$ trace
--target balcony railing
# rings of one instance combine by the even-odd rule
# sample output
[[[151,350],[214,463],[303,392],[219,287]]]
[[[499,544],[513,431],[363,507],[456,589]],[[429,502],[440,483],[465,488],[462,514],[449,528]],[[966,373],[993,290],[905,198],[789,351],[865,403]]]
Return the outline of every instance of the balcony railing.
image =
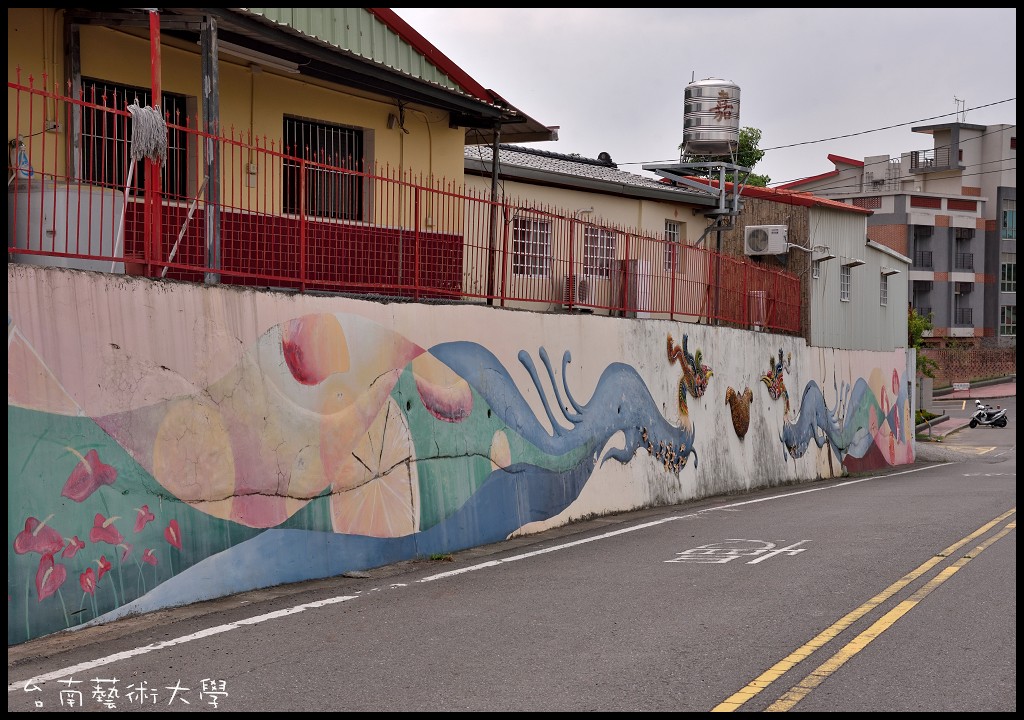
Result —
[[[965,253],[959,252],[955,254],[954,268],[960,270],[974,270],[974,253]]]
[[[27,139],[25,172],[9,166],[9,261],[61,266],[176,280],[426,301],[473,302],[546,311],[601,310],[609,314],[700,321],[801,333],[800,277],[698,247],[673,244],[662,235],[607,223],[553,207],[489,196],[487,192],[370,164],[374,171],[357,171],[324,158],[311,159],[285,152],[283,144],[228,130],[225,135],[204,134],[185,118],[167,118],[168,130],[176,136],[175,161],[181,181],[160,183],[141,160],[136,173],[124,172],[131,164],[131,114],[123,108],[37,89],[9,81],[9,107],[17,108],[15,134]],[[73,155],[74,122],[87,114],[92,120],[95,166]],[[64,134],[46,133],[43,127],[45,105],[62,108]],[[219,164],[216,186],[202,177]]]
[[[914,268],[933,268],[933,251],[915,251],[914,258]]]
[[[910,158],[910,170],[930,170],[950,167],[950,147],[943,147],[928,150],[914,151],[909,152]]]

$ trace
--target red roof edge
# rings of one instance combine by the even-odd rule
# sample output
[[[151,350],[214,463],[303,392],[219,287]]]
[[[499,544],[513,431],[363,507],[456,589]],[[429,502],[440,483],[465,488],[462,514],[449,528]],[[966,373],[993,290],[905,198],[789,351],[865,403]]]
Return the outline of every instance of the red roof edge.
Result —
[[[821,174],[801,179],[777,186],[777,189],[781,189],[784,190],[805,184],[833,177],[839,175],[838,169]]]
[[[391,8],[367,8],[368,11],[395,32],[459,85],[468,93],[487,103],[493,103],[493,99],[486,89],[476,81],[402,19]]]
[[[863,167],[865,162],[833,154],[827,156],[828,160],[836,164],[842,164],[851,165],[857,167]]]
[[[744,186],[741,193],[745,197],[753,197],[786,204],[810,207],[829,207],[834,209],[866,215],[874,214],[872,210],[828,198],[819,197],[807,192],[799,192],[786,190],[782,188],[768,188],[756,186]],[[690,178],[707,184],[713,187],[719,187],[718,181],[697,177]],[[726,181],[725,186],[728,191],[733,188],[733,183]]]

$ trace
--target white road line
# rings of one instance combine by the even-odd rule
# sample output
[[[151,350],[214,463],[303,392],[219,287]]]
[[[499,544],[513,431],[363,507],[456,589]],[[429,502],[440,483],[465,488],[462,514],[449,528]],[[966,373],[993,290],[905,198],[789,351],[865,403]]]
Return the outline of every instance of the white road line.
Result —
[[[132,649],[50,672],[8,685],[8,693],[24,689],[31,684],[40,686],[47,682],[148,653],[216,635],[245,626],[250,626],[305,611],[356,599],[363,595],[344,595],[298,605],[288,608],[217,626],[177,638]],[[497,560],[489,561],[468,567],[425,577],[415,582],[429,582],[525,559],[632,532],[645,529],[676,520],[694,518],[713,511],[729,510],[747,505],[782,499],[807,493],[831,490],[879,478],[912,473],[935,466],[929,466],[878,476],[870,476],[823,487],[810,488],[778,495],[726,504],[686,514],[675,515],[586,538]],[[399,583],[391,589],[408,586]]]

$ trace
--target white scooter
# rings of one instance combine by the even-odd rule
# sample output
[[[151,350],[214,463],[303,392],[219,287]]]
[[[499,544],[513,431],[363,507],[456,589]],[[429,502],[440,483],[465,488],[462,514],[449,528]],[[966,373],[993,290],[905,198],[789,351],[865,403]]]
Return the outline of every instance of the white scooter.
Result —
[[[975,399],[976,409],[971,419],[969,424],[971,428],[975,428],[980,425],[987,426],[992,426],[1001,428],[1007,425],[1006,409],[997,406],[995,407],[983,405],[982,401]]]

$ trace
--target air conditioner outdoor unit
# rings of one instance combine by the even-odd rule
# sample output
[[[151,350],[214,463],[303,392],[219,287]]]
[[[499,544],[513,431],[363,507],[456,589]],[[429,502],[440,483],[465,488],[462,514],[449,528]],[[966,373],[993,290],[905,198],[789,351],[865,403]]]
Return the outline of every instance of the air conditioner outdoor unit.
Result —
[[[587,277],[578,275],[571,277],[567,275],[563,276],[561,305],[564,307],[575,306],[590,302],[590,282]]]
[[[745,254],[749,256],[754,255],[780,254],[787,252],[788,240],[788,225],[762,225],[760,226],[748,226],[744,228],[744,242]]]

